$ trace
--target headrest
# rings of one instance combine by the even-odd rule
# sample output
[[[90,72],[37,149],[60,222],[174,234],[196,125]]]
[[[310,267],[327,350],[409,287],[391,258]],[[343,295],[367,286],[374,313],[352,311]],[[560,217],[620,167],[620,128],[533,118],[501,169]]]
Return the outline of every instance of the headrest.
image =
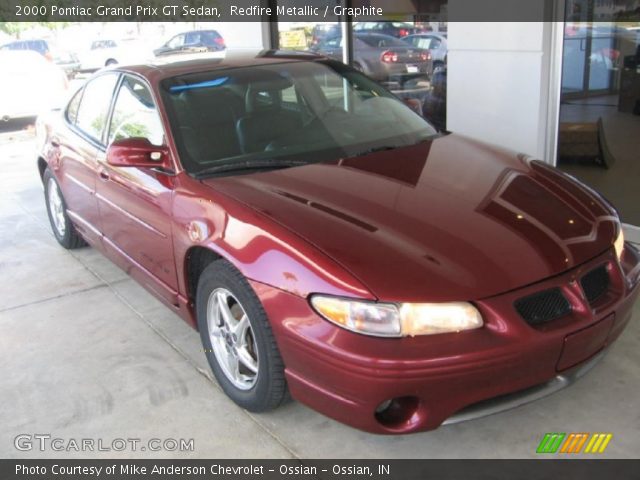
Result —
[[[265,93],[272,97],[275,103],[271,106],[279,105],[280,97],[279,92],[293,86],[293,82],[289,79],[275,72],[268,70],[257,69],[251,72],[251,78],[247,78],[247,88],[245,98],[245,107],[247,112],[252,112],[256,110],[258,106],[256,100],[259,93]]]

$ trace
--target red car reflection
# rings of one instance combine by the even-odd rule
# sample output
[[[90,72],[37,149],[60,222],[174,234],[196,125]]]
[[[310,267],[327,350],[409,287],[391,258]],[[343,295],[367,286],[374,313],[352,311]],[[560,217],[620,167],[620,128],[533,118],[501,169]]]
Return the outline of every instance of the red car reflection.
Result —
[[[206,356],[221,387],[239,405],[254,412],[274,409],[290,395],[328,416],[358,428],[376,433],[404,433],[437,428],[440,424],[488,414],[538,398],[568,384],[591,366],[624,329],[639,291],[640,265],[638,252],[624,240],[616,211],[598,194],[545,164],[457,135],[439,135],[427,122],[366,76],[339,63],[319,56],[266,51],[259,54],[115,69],[97,74],[72,98],[64,112],[39,120],[38,129],[43,142],[38,162],[53,232],[62,246],[73,249],[87,243],[100,250],[200,332]]]

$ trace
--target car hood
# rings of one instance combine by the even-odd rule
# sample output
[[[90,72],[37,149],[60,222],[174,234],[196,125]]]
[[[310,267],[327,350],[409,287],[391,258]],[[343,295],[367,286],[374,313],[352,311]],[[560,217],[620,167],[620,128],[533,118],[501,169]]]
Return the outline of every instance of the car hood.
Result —
[[[556,275],[595,257],[611,247],[619,227],[615,211],[598,195],[557,170],[538,162],[530,162],[523,156],[456,135],[450,135],[420,144],[354,158],[262,173],[204,180],[211,187],[246,204],[313,244],[363,282],[377,298],[387,301],[435,301],[474,300],[496,295]]]

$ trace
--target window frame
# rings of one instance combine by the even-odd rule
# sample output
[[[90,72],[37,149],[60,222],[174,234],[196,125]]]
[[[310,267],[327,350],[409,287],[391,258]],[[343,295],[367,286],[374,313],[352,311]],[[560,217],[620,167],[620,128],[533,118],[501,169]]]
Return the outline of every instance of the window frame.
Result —
[[[120,77],[114,90],[109,110],[108,119],[104,133],[105,137],[105,145],[107,150],[111,144],[108,143],[116,104],[122,86],[126,78],[130,78],[140,83],[149,91],[151,99],[154,105],[159,118],[164,140],[164,144],[160,146],[168,147],[169,141],[167,133],[167,129],[161,112],[160,105],[153,89],[144,77],[127,72],[121,72]]]
[[[77,115],[82,99],[84,92],[84,86],[80,87],[71,97],[66,106],[64,110],[64,117],[66,122],[70,125],[74,126],[77,119]],[[78,104],[76,108],[73,121],[72,121],[69,116],[71,104],[78,98]]]
[[[71,102],[75,98],[75,94],[70,100],[65,108],[65,113],[64,117],[67,124],[75,133],[94,146],[103,152],[106,151],[106,145],[104,141],[104,135],[108,125],[110,125],[112,109],[114,100],[114,94],[120,83],[122,75],[122,72],[116,71],[109,71],[97,75],[87,82],[78,93],[82,92],[75,120],[72,124],[69,120],[66,113]],[[107,110],[107,121],[102,131],[99,139],[97,139],[80,127],[77,123],[77,116],[83,101],[87,86],[94,80],[107,75],[116,75],[116,80],[114,88],[111,94],[111,98]]]

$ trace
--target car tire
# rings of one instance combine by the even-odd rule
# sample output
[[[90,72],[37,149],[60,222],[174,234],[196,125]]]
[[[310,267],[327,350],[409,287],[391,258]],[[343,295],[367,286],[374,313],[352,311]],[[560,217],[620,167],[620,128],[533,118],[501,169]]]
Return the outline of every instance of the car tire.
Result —
[[[267,316],[256,294],[243,276],[235,267],[225,260],[218,260],[209,264],[199,277],[196,295],[196,311],[199,330],[204,350],[212,371],[222,389],[236,404],[251,412],[262,412],[275,409],[287,399],[287,387],[284,372],[284,365],[274,338]]]
[[[68,216],[66,203],[63,196],[58,183],[55,177],[49,169],[46,169],[43,176],[45,201],[47,209],[47,213],[54,236],[60,245],[67,249],[76,249],[87,245],[86,243],[78,232]]]

